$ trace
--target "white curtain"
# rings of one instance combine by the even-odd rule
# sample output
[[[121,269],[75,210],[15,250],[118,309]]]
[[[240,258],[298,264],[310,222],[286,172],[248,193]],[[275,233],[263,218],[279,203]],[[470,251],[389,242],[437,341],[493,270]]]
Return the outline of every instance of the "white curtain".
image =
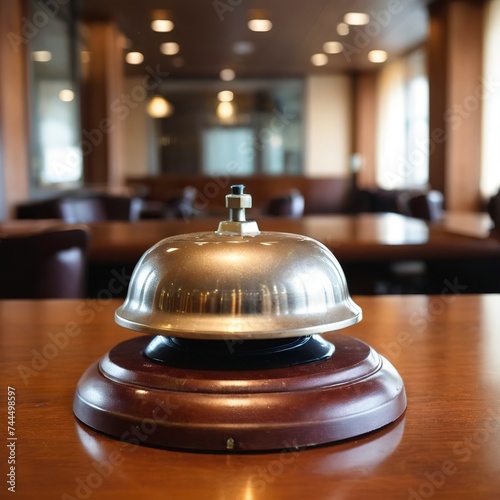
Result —
[[[376,149],[376,168],[378,185],[387,189],[399,188],[404,183],[404,159],[406,155],[405,118],[405,97],[404,93],[405,77],[405,67],[404,60],[396,60],[386,65],[381,71],[377,83],[377,126]]]
[[[482,154],[481,177],[481,192],[485,197],[489,197],[497,192],[500,187],[500,91],[499,87],[500,79],[500,59],[498,55],[498,50],[500,46],[500,0],[489,0],[486,5],[485,16],[484,43],[483,77],[482,124]]]

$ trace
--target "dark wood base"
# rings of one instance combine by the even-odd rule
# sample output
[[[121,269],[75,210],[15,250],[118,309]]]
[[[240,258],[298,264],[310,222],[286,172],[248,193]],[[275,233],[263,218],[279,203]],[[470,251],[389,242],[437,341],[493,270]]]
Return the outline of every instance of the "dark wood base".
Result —
[[[403,381],[392,365],[369,346],[358,339],[338,334],[330,334],[327,339],[335,345],[334,353],[328,359],[282,368],[254,370],[208,370],[177,368],[153,361],[142,354],[153,337],[141,336],[121,343],[88,369],[78,384],[74,401],[74,412],[77,418],[92,428],[130,443],[191,450],[234,451],[279,450],[317,445],[350,438],[376,430],[396,420],[406,409],[406,396]]]

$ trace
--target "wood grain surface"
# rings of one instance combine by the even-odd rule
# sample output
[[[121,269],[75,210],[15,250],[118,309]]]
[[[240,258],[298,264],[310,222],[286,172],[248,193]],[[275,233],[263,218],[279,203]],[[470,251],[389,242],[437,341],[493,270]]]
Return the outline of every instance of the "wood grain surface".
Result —
[[[122,441],[102,435],[80,424],[73,416],[72,405],[76,384],[85,370],[119,341],[138,335],[114,325],[113,314],[120,301],[6,301],[0,303],[1,436],[4,443],[0,457],[3,476],[1,498],[7,497],[8,488],[7,405],[8,386],[15,389],[15,498],[94,499],[305,499],[497,499],[500,489],[500,295],[462,295],[451,281],[439,296],[353,297],[363,309],[364,320],[344,332],[363,339],[393,363],[405,381],[408,398],[408,407],[404,418],[378,432],[343,442],[304,450],[295,450],[292,438],[279,452],[242,454],[224,453],[198,453],[163,450],[138,445],[147,443],[151,427],[124,436]]]

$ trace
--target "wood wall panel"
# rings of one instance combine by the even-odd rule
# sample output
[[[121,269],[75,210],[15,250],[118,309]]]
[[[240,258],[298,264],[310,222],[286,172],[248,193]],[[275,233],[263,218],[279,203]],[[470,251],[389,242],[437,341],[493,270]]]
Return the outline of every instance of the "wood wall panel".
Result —
[[[444,192],[446,209],[459,211],[470,210],[480,209],[481,113],[482,100],[478,97],[481,91],[483,23],[483,6],[481,1],[472,1],[459,0],[433,3],[430,7],[430,30],[428,42],[428,60],[430,95],[430,183],[432,187]]]
[[[83,144],[85,181],[86,185],[94,185],[115,188],[123,185],[124,173],[123,148],[124,134],[124,118],[126,110],[123,89],[123,55],[124,39],[114,22],[100,21],[86,24],[90,54],[89,70],[84,83],[82,96]]]
[[[22,37],[21,26],[21,20],[25,13],[25,3],[21,0],[1,0],[0,5],[0,58],[2,71],[0,81],[0,174],[2,178],[0,184],[0,218],[11,217],[14,205],[27,199],[29,191],[29,144],[28,121],[28,106],[26,60],[26,40]]]
[[[353,101],[354,115],[353,140],[353,149],[354,153],[360,154],[362,158],[362,165],[357,177],[357,183],[359,188],[370,188],[376,186],[376,172],[375,168],[376,150],[376,128],[377,120],[376,89],[377,71],[356,74],[354,78],[354,97]]]

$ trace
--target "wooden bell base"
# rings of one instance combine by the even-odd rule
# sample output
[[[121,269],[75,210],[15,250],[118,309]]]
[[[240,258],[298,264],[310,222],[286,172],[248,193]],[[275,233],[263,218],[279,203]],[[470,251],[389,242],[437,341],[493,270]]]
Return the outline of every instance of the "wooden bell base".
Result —
[[[376,430],[396,420],[406,409],[406,396],[403,381],[393,366],[369,346],[358,339],[334,333],[327,337],[336,347],[329,359],[284,367],[254,370],[206,370],[174,367],[153,361],[143,354],[154,337],[142,336],[121,343],[88,369],[79,382],[74,399],[74,412],[77,418],[92,428],[133,444],[192,450],[233,451],[279,450],[310,446],[346,439]]]

